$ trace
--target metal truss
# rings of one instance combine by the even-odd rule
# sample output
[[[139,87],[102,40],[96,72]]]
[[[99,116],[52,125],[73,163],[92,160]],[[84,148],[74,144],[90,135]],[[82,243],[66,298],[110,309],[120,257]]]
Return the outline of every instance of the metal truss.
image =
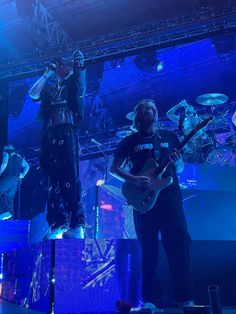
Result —
[[[58,47],[54,48],[49,48],[44,51],[28,55],[21,59],[8,61],[8,63],[4,60],[0,60],[0,79],[18,79],[37,75],[42,72],[45,66],[45,62],[55,56],[59,55],[64,57],[70,59],[74,50],[79,49],[84,52],[87,64],[102,62],[135,54],[153,49],[160,49],[191,42],[219,35],[236,32],[236,6],[219,11],[213,11],[209,8],[205,8],[196,13],[192,16],[182,16],[177,18],[161,20],[157,20],[146,24],[133,27],[126,31],[119,32],[69,44],[65,46],[61,45],[60,50]]]
[[[70,37],[64,30],[50,14],[47,9],[41,4],[40,0],[37,0],[34,6],[34,11],[32,19],[28,17],[22,18],[18,18],[2,27],[0,27],[0,32],[8,30],[12,27],[15,27],[22,24],[22,21],[27,27],[27,29],[31,31],[36,39],[37,44],[34,54],[35,52],[39,53],[46,49],[50,47],[63,47],[67,46],[73,42]],[[10,0],[5,3],[12,2],[14,0]]]
[[[64,47],[71,43],[72,41],[68,34],[64,31],[61,27],[54,19],[50,14],[47,9],[43,6],[39,0],[36,3],[34,10],[34,14],[31,22],[34,27],[32,27],[38,31],[36,32],[38,44],[37,48],[41,51],[46,48],[54,46],[59,47],[61,46]]]

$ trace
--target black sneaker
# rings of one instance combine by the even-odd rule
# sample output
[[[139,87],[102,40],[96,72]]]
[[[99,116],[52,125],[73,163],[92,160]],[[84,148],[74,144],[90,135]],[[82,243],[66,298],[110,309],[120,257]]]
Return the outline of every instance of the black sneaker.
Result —
[[[84,231],[84,227],[82,226],[81,226],[74,228],[70,228],[70,229],[63,233],[63,239],[67,238],[76,239],[84,239],[85,237]]]
[[[150,302],[145,302],[147,303],[144,303],[143,307],[140,308],[139,313],[163,313],[164,311],[164,309],[158,307],[154,304]]]
[[[11,219],[12,218],[12,214],[9,212],[4,212],[6,213],[1,213],[0,216],[0,220],[4,220]]]
[[[176,302],[177,305],[184,308],[185,307],[195,307],[196,306],[193,300],[187,300],[180,302]]]
[[[68,231],[66,227],[59,227],[54,229],[50,228],[44,237],[45,240],[62,239],[63,237],[64,232]]]

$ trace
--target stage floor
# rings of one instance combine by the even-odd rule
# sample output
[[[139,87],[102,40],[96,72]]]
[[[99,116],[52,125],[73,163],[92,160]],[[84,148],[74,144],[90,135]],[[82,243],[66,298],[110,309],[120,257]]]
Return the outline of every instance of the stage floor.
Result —
[[[24,308],[20,306],[4,300],[0,299],[0,314],[42,314],[45,312],[40,312],[29,309]],[[169,314],[178,314],[183,313],[182,309],[178,308],[168,308],[164,310],[164,313]],[[72,313],[75,314],[113,314],[118,313],[114,311],[100,312],[79,312],[79,311],[76,313]],[[236,314],[236,307],[227,307],[223,309],[223,314]],[[57,314],[61,314],[59,313],[54,313]]]
[[[5,301],[5,300],[0,299],[0,314],[41,314],[44,312],[39,312],[31,309],[27,309],[13,303]]]

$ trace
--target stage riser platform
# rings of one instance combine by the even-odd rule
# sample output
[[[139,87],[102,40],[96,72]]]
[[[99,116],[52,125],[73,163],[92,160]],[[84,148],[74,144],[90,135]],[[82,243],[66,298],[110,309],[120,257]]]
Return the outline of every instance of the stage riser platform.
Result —
[[[5,252],[22,247],[26,246],[29,244],[30,240],[30,221],[26,220],[3,220],[5,221],[0,221],[0,253]]]
[[[128,277],[132,271],[136,271],[133,284],[137,288],[140,277],[138,258],[138,245],[136,240],[114,240],[110,239],[96,240],[67,240],[55,240],[55,290],[54,299],[56,312],[61,314],[103,311],[110,311],[114,310],[115,301],[121,297],[121,287],[126,287]],[[2,285],[2,297],[10,301],[20,304],[28,304],[32,309],[48,312],[50,304],[50,280],[52,257],[54,250],[53,241],[46,241],[27,248],[23,248],[13,252],[6,253],[4,257],[4,277]],[[224,306],[236,306],[236,241],[192,241],[193,271],[195,286],[195,299],[197,303],[208,304],[207,286],[211,284],[219,284],[221,291],[222,302]],[[167,305],[171,304],[172,297],[170,277],[164,252],[161,245],[160,250],[160,271],[162,284],[167,296]],[[133,256],[137,255],[134,270],[129,263],[131,251]],[[123,293],[123,298],[129,299],[127,289]],[[123,267],[119,268],[119,261],[123,263]]]

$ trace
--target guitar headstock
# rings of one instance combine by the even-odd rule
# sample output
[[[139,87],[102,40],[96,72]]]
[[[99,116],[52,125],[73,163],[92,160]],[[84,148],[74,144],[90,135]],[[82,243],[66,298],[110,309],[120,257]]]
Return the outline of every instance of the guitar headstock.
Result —
[[[209,122],[213,120],[213,118],[214,117],[210,116],[209,117],[205,119],[195,126],[193,130],[196,131],[197,131],[207,126]]]
[[[198,131],[206,126],[213,118],[212,116],[211,116],[207,118],[202,121],[194,127],[188,135],[186,135],[179,145],[177,147],[178,150],[181,150],[186,144]]]

